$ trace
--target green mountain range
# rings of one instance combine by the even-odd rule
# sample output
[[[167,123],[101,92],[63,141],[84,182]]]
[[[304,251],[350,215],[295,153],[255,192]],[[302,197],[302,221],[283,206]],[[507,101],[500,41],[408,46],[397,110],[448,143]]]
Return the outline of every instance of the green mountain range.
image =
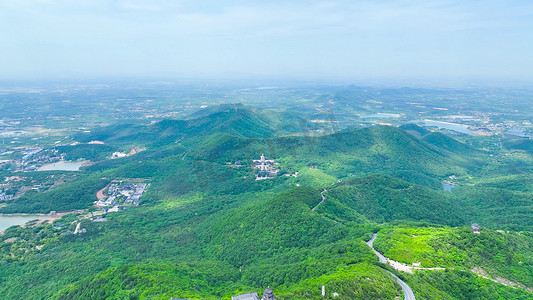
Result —
[[[402,296],[402,289],[388,271],[392,271],[410,285],[418,299],[531,299],[533,252],[532,222],[533,196],[529,174],[504,175],[508,165],[494,164],[488,153],[439,132],[433,132],[415,125],[350,128],[334,133],[294,115],[238,105],[224,105],[201,111],[184,120],[166,120],[151,124],[127,123],[105,127],[77,136],[78,146],[58,147],[59,152],[81,158],[85,152],[95,163],[82,169],[76,180],[40,193],[29,193],[0,207],[2,213],[47,213],[51,211],[81,210],[48,224],[8,228],[0,238],[0,293],[7,299],[230,299],[232,295],[272,288],[277,299],[334,299],[365,299],[394,299]],[[139,206],[105,214],[105,221],[95,215],[96,192],[115,180],[141,180],[150,184]],[[377,231],[375,248],[391,259],[409,265],[420,261],[423,267],[441,267],[445,270],[415,270],[412,274],[398,271],[381,263],[366,242]],[[268,159],[274,159],[277,175],[265,180],[256,180],[253,160],[263,155]],[[101,147],[105,153],[145,146],[145,151],[124,158],[110,159],[87,150],[88,146]],[[468,226],[479,222],[482,231],[476,235]],[[450,192],[442,190],[443,182],[458,185]],[[78,227],[86,229],[80,234],[63,234]],[[104,145],[85,145],[91,141],[102,141]],[[323,284],[328,295],[320,297]]]

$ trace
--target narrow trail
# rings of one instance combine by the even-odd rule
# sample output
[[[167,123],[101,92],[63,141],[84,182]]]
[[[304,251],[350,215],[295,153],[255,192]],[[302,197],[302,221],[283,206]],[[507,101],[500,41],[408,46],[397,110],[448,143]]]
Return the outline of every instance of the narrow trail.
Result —
[[[415,298],[414,294],[412,290],[405,282],[389,271],[386,271],[391,274],[401,286],[404,293],[404,300],[415,300]],[[367,242],[366,243],[373,251],[378,257],[379,258],[379,262],[386,264],[390,261],[388,259],[383,255],[373,248],[373,243],[377,236],[377,233],[374,233],[371,239]]]
[[[312,207],[312,211],[316,211],[317,207],[321,204],[325,202],[326,198],[325,199],[324,193],[327,192],[327,189],[324,189],[321,193],[322,199],[313,209]]]
[[[478,276],[500,284],[502,284],[506,286],[515,287],[525,289],[531,292],[533,292],[533,287],[528,287],[524,285],[519,283],[513,282],[505,278],[497,276],[493,278],[487,275],[487,274],[482,268],[478,267],[474,267],[471,271],[472,272]]]

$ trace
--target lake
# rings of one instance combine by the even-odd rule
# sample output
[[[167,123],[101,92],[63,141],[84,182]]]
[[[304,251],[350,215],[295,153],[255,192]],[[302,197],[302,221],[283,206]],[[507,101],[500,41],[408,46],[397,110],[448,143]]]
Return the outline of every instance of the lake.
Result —
[[[67,161],[61,161],[43,166],[36,170],[38,171],[79,171],[80,167],[83,165],[87,163],[87,161],[75,161],[71,162]]]
[[[527,135],[525,129],[521,128],[512,128],[507,131],[506,134],[509,135],[525,138],[529,138],[531,137]]]
[[[7,137],[20,136],[24,135],[28,133],[29,132],[25,131],[19,130],[21,131],[6,131],[0,132],[0,137]]]
[[[0,215],[0,232],[12,226],[17,225],[22,225],[29,221],[37,219],[42,220],[46,220],[51,219],[51,217],[39,215]]]
[[[402,115],[399,114],[385,113],[375,113],[377,114],[361,115],[358,117],[362,118],[398,118]]]
[[[449,191],[448,192],[453,190],[453,187],[454,189],[457,185],[449,183],[443,183],[443,188],[445,191]]]
[[[430,120],[427,119],[422,121],[423,122],[425,126],[430,126],[437,127],[440,129],[446,129],[466,134],[471,135],[473,133],[469,130],[467,125],[465,125],[454,123],[438,121]]]

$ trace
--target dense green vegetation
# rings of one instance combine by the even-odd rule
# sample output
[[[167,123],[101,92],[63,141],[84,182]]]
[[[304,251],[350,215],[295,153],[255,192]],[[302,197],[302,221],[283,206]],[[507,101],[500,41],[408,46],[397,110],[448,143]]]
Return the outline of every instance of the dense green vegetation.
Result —
[[[241,105],[221,105],[214,109],[208,108],[206,112],[201,111],[193,114],[194,118],[187,120],[163,120],[150,124],[120,124],[98,128],[88,133],[81,133],[76,136],[77,141],[86,143],[95,140],[118,146],[139,145],[145,145],[160,146],[193,137],[197,138],[216,133],[225,133],[237,137],[249,137],[266,138],[306,130],[313,125],[293,115],[277,113],[272,111],[256,111],[246,108]]]
[[[493,163],[488,154],[440,133],[434,133],[417,126],[352,128],[329,134],[302,126],[297,117],[238,106],[221,106],[198,113],[185,120],[165,120],[150,125],[137,123],[113,125],[76,136],[80,143],[98,139],[106,143],[103,152],[135,146],[147,147],[146,151],[121,159],[105,160],[96,149],[102,145],[60,148],[73,158],[92,159],[99,162],[80,171],[75,180],[41,193],[29,193],[2,205],[0,212],[43,212],[90,208],[98,191],[114,179],[141,179],[151,182],[140,206],[106,215],[107,222],[93,222],[91,212],[76,212],[50,224],[8,228],[0,238],[0,293],[7,299],[167,299],[174,297],[229,299],[231,295],[272,287],[279,299],[320,299],[320,287],[325,284],[328,292],[326,299],[333,299],[332,292],[340,293],[338,299],[393,299],[402,295],[400,287],[365,243],[374,232],[379,232],[374,247],[389,257],[404,263],[421,262],[423,267],[445,267],[447,271],[417,271],[413,275],[399,273],[412,287],[419,299],[526,299],[533,294],[522,287],[512,288],[474,274],[478,267],[493,278],[501,277],[527,287],[532,287],[533,242],[531,216],[532,189],[527,174],[505,175],[506,162]],[[279,163],[280,175],[270,180],[256,181],[250,162],[262,153]],[[442,191],[442,182],[452,180],[459,185],[451,192]],[[473,234],[468,227],[473,221],[482,224],[481,235]],[[79,225],[87,231],[80,234],[64,234]],[[525,232],[500,232],[495,229],[506,229]],[[351,94],[338,93],[339,101]]]
[[[507,139],[505,143],[506,148],[514,150],[522,150],[532,155],[533,155],[533,141],[529,139],[519,138],[513,138],[511,139]]]
[[[29,191],[21,197],[10,201],[4,207],[0,207],[0,213],[18,213],[22,212],[41,213],[48,213],[51,211],[65,211],[90,207],[96,199],[96,191],[102,189],[109,183],[110,179],[102,178],[97,174],[92,175],[78,179],[74,181],[51,189],[45,192],[40,193],[33,191]]]
[[[128,125],[117,125],[112,128],[101,129],[105,137],[92,131],[83,141],[104,140],[112,146],[118,147],[135,142],[148,144],[148,149],[131,157],[100,162],[85,169],[85,173],[102,172],[100,177],[115,178],[149,178],[155,181],[156,190],[172,190],[182,193],[207,185],[222,192],[238,193],[254,186],[261,189],[272,183],[260,184],[253,182],[249,165],[250,160],[261,153],[279,160],[282,174],[299,171],[302,175],[300,179],[276,179],[277,182],[288,181],[302,185],[329,186],[338,178],[364,175],[377,172],[391,174],[408,181],[440,189],[440,179],[451,174],[466,174],[481,167],[483,163],[480,159],[469,157],[439,148],[413,137],[402,130],[387,126],[347,130],[334,134],[315,137],[303,136],[257,138],[259,127],[253,127],[253,123],[244,122],[251,115],[257,118],[252,111],[238,107],[201,118],[188,121],[163,121],[135,131]],[[55,197],[42,196],[40,200],[30,202],[56,201],[80,204],[79,208],[87,207],[94,201],[94,197],[77,195],[75,200],[65,196],[59,201],[51,190],[48,194]],[[5,212],[42,212],[51,205],[31,204],[22,205],[11,203],[2,210]],[[240,136],[230,135],[226,129],[234,127],[236,121],[243,122],[245,129],[239,127]],[[229,169],[225,163],[243,161],[245,169]],[[85,150],[104,145],[80,145],[71,149]],[[131,135],[115,128],[116,126],[138,133]],[[308,165],[315,165],[319,169],[309,170]],[[231,182],[231,186],[221,185],[220,182]],[[84,182],[71,184],[85,187]],[[66,206],[61,205],[57,210],[63,210]],[[90,193],[90,189],[84,189],[84,193]],[[242,180],[245,175],[251,179]],[[212,127],[215,133],[209,134]],[[146,136],[140,139],[139,134]],[[95,185],[94,194],[98,190]],[[186,134],[191,130],[191,136]]]
[[[401,290],[393,278],[383,269],[367,263],[360,263],[351,265],[338,271],[338,272],[303,281],[299,284],[291,288],[290,293],[282,290],[275,295],[280,299],[297,299],[301,300],[308,299],[316,299],[317,292],[321,290],[322,284],[327,286],[326,296],[321,299],[386,299],[392,299],[401,294]],[[336,293],[340,296],[334,297],[332,293]]]
[[[520,231],[521,230],[533,230],[533,219],[530,217],[533,212],[533,193],[517,191],[512,189],[507,189],[477,186],[470,186],[468,187],[459,187],[453,191],[454,195],[460,200],[460,204],[465,208],[469,220],[494,228],[508,229]]]
[[[439,192],[389,176],[376,175],[367,177],[348,180],[334,187],[327,192],[328,201],[319,209],[332,216],[339,216],[341,221],[344,218],[351,221],[360,220],[360,215],[364,216],[369,220],[380,223],[398,220],[426,221],[439,224],[457,225],[464,224],[463,212],[455,206],[454,201],[443,192]]]

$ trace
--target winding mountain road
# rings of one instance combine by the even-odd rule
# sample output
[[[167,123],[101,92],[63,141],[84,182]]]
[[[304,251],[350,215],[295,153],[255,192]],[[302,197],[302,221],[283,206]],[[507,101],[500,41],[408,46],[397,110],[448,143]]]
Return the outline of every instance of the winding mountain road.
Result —
[[[404,300],[415,300],[415,297],[413,292],[411,288],[402,280],[396,276],[396,275],[389,271],[386,271],[389,273],[394,277],[401,286],[404,293]],[[376,250],[374,249],[373,244],[373,243],[377,236],[377,233],[374,233],[371,239],[367,242],[366,243],[373,251],[378,257],[379,258],[379,262],[386,264],[387,264],[388,260],[387,258]]]
[[[415,300],[415,298],[414,294],[412,290],[404,281],[399,278],[394,274],[389,271],[386,271],[389,273],[394,277],[401,286],[404,293],[404,300]]]
[[[327,189],[324,189],[321,193],[322,199],[313,209],[312,207],[312,211],[316,211],[317,207],[321,204],[325,202],[326,198],[325,199],[324,193],[327,192]]]

